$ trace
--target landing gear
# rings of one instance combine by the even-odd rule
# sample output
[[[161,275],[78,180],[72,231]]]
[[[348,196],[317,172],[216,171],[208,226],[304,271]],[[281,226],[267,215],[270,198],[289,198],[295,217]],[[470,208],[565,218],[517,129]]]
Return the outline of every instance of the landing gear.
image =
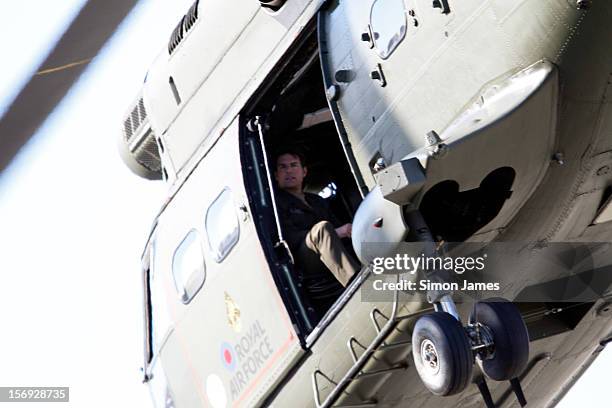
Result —
[[[412,338],[412,344],[414,359],[417,371],[425,385],[432,393],[442,396],[452,395],[464,391],[472,377],[473,357],[471,345],[464,329],[459,321],[449,314],[444,312],[437,312],[420,317],[414,328]]]
[[[427,300],[434,305],[436,312],[419,318],[414,327],[412,338],[412,348],[415,367],[425,386],[435,395],[446,396],[462,392],[472,380],[473,365],[476,360],[485,375],[493,380],[500,381],[508,380],[521,406],[526,406],[526,401],[518,377],[526,367],[529,353],[529,339],[527,330],[519,310],[508,300],[497,298],[480,301],[475,304],[467,326],[463,326],[450,292],[442,291],[428,291]],[[415,241],[424,243],[425,256],[439,257],[438,245],[419,210],[408,210],[404,216]],[[492,408],[494,404],[484,376],[479,376],[475,381],[487,407]],[[443,270],[425,271],[428,279],[442,282],[449,281]]]
[[[529,339],[527,330],[520,313],[514,304],[500,297],[477,302],[474,306],[468,325],[464,328],[458,317],[443,311],[439,311],[423,316],[417,320],[413,330],[412,341],[413,356],[416,369],[424,384],[434,395],[447,396],[459,393],[466,389],[472,379],[473,365],[476,360],[485,375],[494,381],[505,381],[509,380],[521,406],[525,405],[526,401],[518,379],[527,364],[529,352]],[[476,382],[488,408],[494,406],[484,377]]]

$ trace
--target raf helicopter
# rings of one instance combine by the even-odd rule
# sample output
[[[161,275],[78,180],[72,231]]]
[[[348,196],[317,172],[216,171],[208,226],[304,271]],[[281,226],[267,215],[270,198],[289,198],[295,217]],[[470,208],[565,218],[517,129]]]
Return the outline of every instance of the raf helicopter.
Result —
[[[155,220],[142,256],[145,331],[144,376],[156,407],[243,406],[304,407],[391,407],[554,406],[612,338],[610,291],[612,224],[612,39],[612,2],[583,0],[238,0],[230,2],[196,1],[179,22],[146,76],[142,91],[128,111],[119,143],[124,163],[138,175],[167,183],[168,197]],[[352,249],[363,268],[341,292],[315,294],[287,245],[276,205],[273,152],[283,145],[301,146],[308,159],[308,176],[304,188],[325,198],[338,218],[353,224]],[[381,274],[375,268],[401,256],[449,257],[472,244],[479,255],[507,242],[511,244],[494,287],[483,286],[481,296],[468,301],[440,265],[411,274],[391,269]],[[406,276],[425,276],[432,285],[415,294],[397,284]],[[546,268],[540,254],[564,242],[562,261]],[[590,296],[570,294],[581,283]],[[387,290],[379,300],[373,291],[384,284]],[[477,285],[477,275],[465,275],[469,285]]]

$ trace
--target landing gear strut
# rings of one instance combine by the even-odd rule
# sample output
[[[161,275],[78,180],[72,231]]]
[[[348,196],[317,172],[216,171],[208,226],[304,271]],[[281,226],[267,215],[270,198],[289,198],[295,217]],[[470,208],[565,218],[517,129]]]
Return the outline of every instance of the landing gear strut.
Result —
[[[420,377],[426,387],[436,395],[447,396],[459,393],[466,389],[472,379],[473,363],[477,363],[486,377],[496,381],[509,381],[521,406],[526,406],[526,401],[518,377],[526,367],[529,354],[529,339],[527,329],[518,308],[506,299],[494,298],[477,302],[474,306],[467,325],[463,326],[450,292],[428,293],[428,301],[434,305],[436,312],[419,317],[414,327],[412,338],[412,349],[415,366]],[[406,217],[412,231],[416,232],[417,240],[426,242],[426,256],[437,256],[437,251],[434,241],[420,213],[416,210],[408,213]],[[495,407],[484,376],[481,376],[475,381],[488,408]],[[435,272],[427,277],[442,280],[447,278]]]

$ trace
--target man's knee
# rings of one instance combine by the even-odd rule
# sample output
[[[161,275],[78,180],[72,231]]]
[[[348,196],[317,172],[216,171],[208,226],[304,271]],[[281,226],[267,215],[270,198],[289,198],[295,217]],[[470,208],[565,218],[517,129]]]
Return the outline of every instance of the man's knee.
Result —
[[[335,233],[335,229],[333,225],[328,221],[321,221],[314,225],[311,229],[311,235],[319,241],[327,234]]]
[[[306,243],[311,249],[315,249],[313,247],[319,248],[321,244],[324,240],[329,239],[332,234],[336,234],[334,226],[328,221],[321,221],[316,224],[312,227],[307,235],[306,239]]]

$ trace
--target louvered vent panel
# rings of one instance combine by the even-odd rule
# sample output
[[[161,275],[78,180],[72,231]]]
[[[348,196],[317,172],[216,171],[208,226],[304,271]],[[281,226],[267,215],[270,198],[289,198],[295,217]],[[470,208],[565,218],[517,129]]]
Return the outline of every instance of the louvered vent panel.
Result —
[[[132,125],[132,127],[135,134],[136,132],[141,123],[140,117],[138,109],[138,106],[135,106],[131,113]]]
[[[138,102],[131,112],[127,117],[124,122],[124,131],[125,139],[129,142],[135,134],[137,134],[140,127],[145,121],[147,117],[147,115],[143,100],[141,97]]]
[[[155,136],[151,130],[147,135],[143,144],[137,149],[136,154],[140,163],[152,171],[157,172],[161,172],[161,162]]]
[[[183,22],[184,16],[175,28],[171,36],[168,46],[168,51],[170,55],[179,44],[182,40],[184,35],[183,26]]]
[[[184,22],[185,32],[189,31],[193,25],[194,25],[198,18],[198,5],[199,1],[196,1],[190,8],[188,12],[185,17]]]
[[[198,19],[198,8],[199,0],[196,0],[194,4],[190,8],[186,15],[184,15],[179,23],[174,30],[171,36],[170,40],[168,44],[168,51],[170,55],[178,46],[184,38],[187,33],[194,25]]]
[[[162,168],[160,152],[158,151],[157,140],[148,119],[148,115],[141,92],[133,101],[126,112],[124,117],[123,128],[123,136],[120,141],[119,147],[122,158],[127,165],[135,174],[148,179],[158,179],[162,178]]]
[[[145,119],[146,119],[147,115],[143,100],[144,99],[140,98],[138,106],[140,115],[140,119],[142,123]]]
[[[129,115],[126,120],[124,122],[124,132],[125,140],[129,142],[133,135],[132,124],[131,118]]]

